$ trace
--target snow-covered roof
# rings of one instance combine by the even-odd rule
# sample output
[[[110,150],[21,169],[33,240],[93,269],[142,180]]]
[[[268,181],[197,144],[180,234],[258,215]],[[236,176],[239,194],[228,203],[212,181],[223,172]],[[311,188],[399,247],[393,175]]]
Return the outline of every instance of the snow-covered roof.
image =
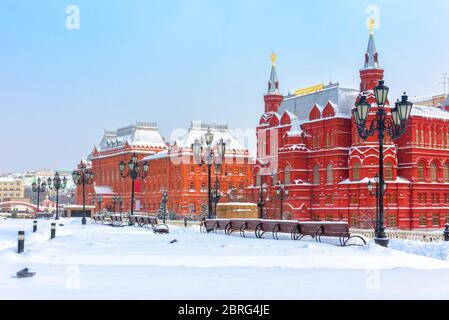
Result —
[[[114,130],[107,130],[104,135],[97,150],[100,151],[122,147],[127,143],[132,147],[148,147],[165,148],[166,145],[157,127],[156,123],[137,122],[136,124]]]
[[[315,105],[324,106],[330,102],[334,108],[336,117],[351,118],[351,111],[353,108],[357,97],[360,91],[354,89],[342,88],[338,83],[327,86],[321,90],[312,93],[299,96],[289,96],[285,97],[279,109],[279,113],[282,113],[286,110],[293,112],[299,119],[308,121],[310,112]]]
[[[411,112],[411,116],[414,116],[426,118],[440,119],[449,120],[449,111],[435,107],[413,105],[412,111]]]
[[[218,143],[220,139],[223,139],[226,144],[226,150],[246,151],[248,149],[243,146],[238,141],[230,132],[227,125],[217,125],[213,124],[203,123],[199,121],[192,121],[190,127],[188,131],[181,139],[176,141],[177,146],[181,148],[190,148],[196,139],[202,140],[209,127],[214,136],[212,146]]]
[[[449,107],[449,94],[444,101],[442,105],[444,107]]]
[[[368,182],[375,183],[375,180],[372,178],[368,178],[366,177],[362,179],[357,181],[352,181],[348,179],[346,179],[340,182],[339,184],[345,185],[350,184],[368,184]],[[388,184],[391,183],[410,183],[410,181],[406,179],[399,176],[397,176],[396,180],[392,181],[391,180],[387,180],[384,182]]]

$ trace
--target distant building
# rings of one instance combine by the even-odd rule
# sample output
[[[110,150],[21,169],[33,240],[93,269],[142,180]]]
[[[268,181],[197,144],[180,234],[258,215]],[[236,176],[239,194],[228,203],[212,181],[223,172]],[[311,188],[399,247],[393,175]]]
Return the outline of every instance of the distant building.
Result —
[[[411,102],[417,105],[432,107],[444,107],[443,104],[447,96],[443,94],[438,95],[421,97],[414,97],[409,99]]]
[[[0,177],[0,202],[14,201],[19,200],[23,201],[25,193],[25,187],[24,182],[22,179],[6,177]]]

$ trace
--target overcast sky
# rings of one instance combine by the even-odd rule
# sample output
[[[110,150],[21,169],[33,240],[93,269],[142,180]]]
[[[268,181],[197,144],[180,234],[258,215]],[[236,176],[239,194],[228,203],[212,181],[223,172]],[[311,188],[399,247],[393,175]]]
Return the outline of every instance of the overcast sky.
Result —
[[[170,137],[172,129],[188,128],[191,119],[228,124],[231,128],[254,129],[263,110],[263,97],[270,71],[270,55],[273,50],[279,55],[277,64],[281,90],[285,94],[296,89],[336,80],[346,87],[359,88],[359,70],[362,66],[368,39],[367,21],[371,11],[376,17],[375,37],[381,63],[394,99],[405,89],[412,96],[442,94],[441,72],[449,72],[449,46],[447,20],[449,0],[412,1],[408,0],[382,1],[347,0],[335,1],[206,0],[202,1],[92,0],[0,0],[0,74],[1,140],[0,173],[45,168],[72,170],[81,157],[86,156],[100,140],[105,129],[113,129],[139,121],[157,121],[163,136]],[[68,5],[77,5],[80,13],[80,29],[74,29],[73,11],[65,12]]]

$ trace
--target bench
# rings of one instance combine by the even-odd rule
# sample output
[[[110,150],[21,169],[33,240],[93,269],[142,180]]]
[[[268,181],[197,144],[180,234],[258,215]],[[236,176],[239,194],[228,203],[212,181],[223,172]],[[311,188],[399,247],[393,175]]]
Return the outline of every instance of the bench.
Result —
[[[274,240],[279,240],[278,235],[279,233],[283,233],[290,234],[291,240],[296,240],[299,236],[299,222],[290,220],[262,220],[258,230],[258,235],[255,235],[261,239],[266,232],[271,232]]]
[[[296,240],[302,240],[303,238],[308,236],[315,239],[316,241],[321,243],[321,237],[338,238],[341,246],[347,246],[350,239],[358,238],[358,239],[362,240],[365,245],[366,243],[364,238],[358,235],[351,235],[350,233],[349,226],[347,222],[335,222],[323,221],[321,222],[303,222],[299,223],[299,237],[296,238]]]
[[[347,246],[350,239],[358,238],[366,244],[365,239],[359,235],[350,235],[348,222],[313,221],[309,222],[302,222],[291,220],[275,220],[253,219],[204,219],[199,230],[203,233],[217,232],[219,230],[223,230],[226,235],[231,235],[234,231],[239,230],[241,237],[246,237],[245,231],[254,231],[256,238],[261,239],[266,232],[271,232],[274,240],[279,240],[278,233],[290,234],[291,240],[301,240],[306,237],[310,237],[316,241],[321,242],[321,237],[338,238],[341,246]]]
[[[259,230],[261,226],[261,220],[251,219],[247,219],[249,220],[241,220],[240,225],[240,229],[239,227],[240,234],[242,237],[246,237],[245,231],[254,231],[256,238],[259,238]],[[234,220],[236,223],[237,225],[238,223],[238,221]]]
[[[201,223],[200,230],[203,233],[208,233],[212,232],[216,233],[217,230],[223,230],[227,235],[226,228],[227,227],[229,220],[227,219],[206,219]]]

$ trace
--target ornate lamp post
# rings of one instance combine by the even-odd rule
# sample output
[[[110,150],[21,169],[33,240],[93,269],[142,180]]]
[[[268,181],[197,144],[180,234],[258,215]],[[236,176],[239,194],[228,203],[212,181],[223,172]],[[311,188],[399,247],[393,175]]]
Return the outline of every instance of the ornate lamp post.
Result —
[[[204,163],[208,168],[208,218],[211,219],[212,215],[212,200],[211,177],[211,168],[214,163],[220,165],[223,163],[226,149],[226,144],[222,139],[217,143],[216,147],[217,151],[217,155],[215,156],[212,144],[214,136],[212,132],[208,129],[204,136],[204,139],[206,143],[206,149],[203,155],[203,140],[196,139],[192,146],[195,162],[201,167]]]
[[[78,169],[73,171],[72,174],[73,180],[75,184],[82,186],[83,207],[82,224],[84,225],[86,224],[85,203],[85,187],[88,185],[93,184],[94,178],[95,176],[91,168],[88,168],[86,164],[81,161],[82,162],[78,165]]]
[[[264,219],[263,208],[264,210],[265,200],[264,195],[267,191],[268,186],[264,182],[263,184],[261,180],[261,183],[259,191],[258,207],[259,209],[259,217],[262,219]]]
[[[374,90],[377,106],[376,117],[369,126],[369,129],[366,128],[366,122],[368,118],[371,106],[366,100],[366,95],[362,94],[360,98],[356,103],[353,112],[359,135],[364,141],[377,133],[379,146],[379,182],[378,186],[379,192],[378,199],[378,221],[376,231],[375,243],[382,246],[387,247],[389,240],[386,236],[385,229],[384,201],[385,187],[383,164],[383,150],[385,134],[387,134],[394,140],[396,140],[405,133],[407,125],[411,112],[413,104],[408,101],[408,97],[405,92],[401,100],[396,102],[395,106],[391,111],[391,116],[388,115],[385,106],[388,96],[389,88],[384,85],[384,81],[380,80],[378,85]]]
[[[62,180],[60,176],[60,175],[57,171],[54,176],[52,180],[50,177],[47,180],[47,182],[49,189],[53,189],[56,190],[56,215],[55,220],[59,220],[59,190],[61,189],[65,189],[67,185],[67,179],[65,176]]]
[[[280,208],[280,220],[283,220],[283,201],[288,198],[289,192],[289,190],[287,186],[286,187],[284,183],[279,182],[277,186],[276,193],[276,197],[281,201]]]
[[[116,195],[114,195],[112,199],[113,205],[113,212],[115,216],[116,213],[116,206],[119,202],[120,201],[120,197]]]
[[[213,190],[212,195],[214,206],[214,212],[215,218],[217,215],[217,206],[222,196],[221,196],[219,180],[218,181],[218,176],[221,172],[221,166],[220,164],[216,164],[214,168],[215,178],[215,185]]]
[[[128,170],[129,171],[125,172],[126,163],[122,160],[119,164],[119,168],[121,176],[124,180],[125,179],[130,176],[132,181],[131,205],[131,215],[135,214],[134,213],[135,186],[135,180],[138,178],[145,179],[147,175],[148,171],[148,162],[144,162],[143,165],[138,162],[137,155],[134,153],[128,163]]]
[[[162,197],[161,206],[163,217],[163,222],[165,225],[166,219],[167,206],[168,200],[168,192],[167,190],[163,190],[162,193]]]
[[[37,193],[37,209],[36,214],[39,213],[40,201],[40,194],[45,192],[47,185],[47,183],[45,179],[38,178],[37,181],[37,183],[35,182],[32,183],[32,191]]]

